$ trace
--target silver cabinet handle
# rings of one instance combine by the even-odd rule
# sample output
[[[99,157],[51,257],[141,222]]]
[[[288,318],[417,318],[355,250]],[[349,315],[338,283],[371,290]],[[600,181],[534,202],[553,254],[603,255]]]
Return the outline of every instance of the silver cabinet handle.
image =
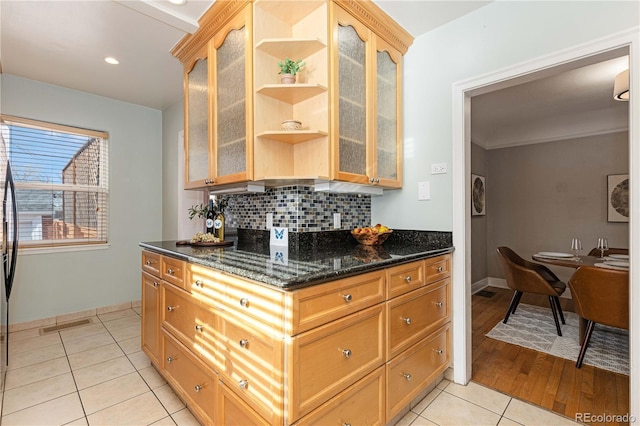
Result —
[[[350,358],[351,354],[352,356],[352,351],[349,349],[345,349],[342,351],[344,356],[346,357],[344,358]]]
[[[443,268],[440,264],[436,269],[438,273],[441,273],[443,270]]]
[[[147,266],[150,266],[152,262],[150,260],[146,260],[145,263]]]
[[[169,306],[167,307],[167,311],[171,312],[178,308],[177,304],[176,306]]]
[[[199,385],[195,385],[194,390],[195,392],[199,392],[202,388],[203,390],[203,385],[197,384]]]
[[[169,268],[168,267],[167,272],[170,275],[174,275],[174,271],[175,272],[173,269]]]
[[[406,283],[410,283],[412,281],[412,277],[410,276],[406,276],[404,279]]]
[[[435,305],[440,308],[444,306],[444,303],[442,302],[436,302]]]
[[[351,426],[351,424],[346,422],[343,422],[342,426]]]
[[[375,180],[375,183],[379,183],[380,182],[380,178],[375,178],[374,182]]]
[[[202,331],[203,329],[203,325],[201,325],[197,324],[196,326],[195,324],[195,330],[198,331]]]
[[[243,339],[239,341],[239,343],[240,347],[245,348],[247,348],[249,344],[249,340],[247,339]]]
[[[374,183],[375,181],[376,180],[372,177],[370,177],[369,180],[370,183]]]
[[[158,287],[159,285],[159,283],[154,281],[153,284],[154,287]]]
[[[201,279],[200,281],[199,279],[195,281],[194,284],[197,287],[201,287],[201,288],[203,287],[203,283]]]
[[[345,294],[344,296],[343,294],[343,299],[348,303],[352,301],[352,295],[350,294]]]
[[[176,359],[176,356],[168,356],[166,359],[167,362],[170,363]]]
[[[402,373],[402,374],[407,381],[411,381],[412,377],[412,375],[408,373]]]
[[[249,303],[249,299],[245,298],[241,298],[239,302],[241,306],[246,308],[249,307],[250,301]]]
[[[439,349],[435,350],[435,351],[438,355],[442,355],[443,354],[443,350]]]
[[[412,321],[411,318],[402,318],[403,321],[408,325],[410,325]]]
[[[248,386],[248,380],[245,379],[243,380],[238,381],[238,384],[241,389],[246,389]]]

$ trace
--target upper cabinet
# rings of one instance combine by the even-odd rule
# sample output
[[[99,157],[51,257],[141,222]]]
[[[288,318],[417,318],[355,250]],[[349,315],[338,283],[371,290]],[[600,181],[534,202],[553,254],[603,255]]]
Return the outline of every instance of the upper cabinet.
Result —
[[[271,181],[334,180],[392,188],[402,186],[402,144],[401,97],[402,56],[414,39],[370,1],[318,0],[246,0],[230,1],[218,0],[201,18],[197,32],[184,38],[171,52],[185,65],[185,143],[187,188],[198,188],[254,180]],[[286,58],[305,61],[295,83],[280,83],[278,63]],[[283,128],[283,121],[299,121],[299,128]]]

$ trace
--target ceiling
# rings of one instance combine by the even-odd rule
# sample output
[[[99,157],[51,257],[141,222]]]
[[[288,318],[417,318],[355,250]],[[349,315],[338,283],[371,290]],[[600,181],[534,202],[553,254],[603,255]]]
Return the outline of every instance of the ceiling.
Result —
[[[0,70],[5,73],[162,110],[180,100],[182,96],[182,66],[170,53],[171,48],[186,34],[195,31],[198,19],[213,2],[208,0],[189,0],[185,5],[177,6],[165,0],[110,0],[40,1],[0,0]],[[612,100],[611,94],[614,75],[624,66],[624,58],[608,64],[591,64],[586,68],[550,76],[477,96],[472,99],[472,140],[486,148],[546,140],[551,136],[534,131],[535,122],[543,122],[546,129],[556,128],[570,120],[597,116],[603,109],[617,123],[623,121],[626,105]],[[373,0],[388,14],[415,37],[486,5],[492,1]],[[109,65],[103,60],[107,55],[119,59],[120,65]]]

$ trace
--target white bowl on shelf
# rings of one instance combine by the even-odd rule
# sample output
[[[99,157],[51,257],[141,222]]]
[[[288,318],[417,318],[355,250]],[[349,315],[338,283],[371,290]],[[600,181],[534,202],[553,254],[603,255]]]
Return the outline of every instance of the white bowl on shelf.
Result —
[[[290,131],[295,130],[301,130],[302,126],[302,122],[295,120],[286,120],[282,122],[281,126],[282,130]]]

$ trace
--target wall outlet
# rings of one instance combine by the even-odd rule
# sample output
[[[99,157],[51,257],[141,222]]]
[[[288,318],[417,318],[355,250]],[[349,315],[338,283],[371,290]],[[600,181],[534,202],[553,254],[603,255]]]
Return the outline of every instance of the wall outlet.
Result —
[[[341,214],[339,213],[334,213],[333,215],[334,225],[334,229],[340,229],[341,227]]]
[[[436,164],[432,164],[431,167],[431,174],[443,174],[447,173],[447,164],[445,163],[440,163]]]
[[[266,216],[266,227],[267,229],[271,229],[273,226],[273,213],[267,213]]]

